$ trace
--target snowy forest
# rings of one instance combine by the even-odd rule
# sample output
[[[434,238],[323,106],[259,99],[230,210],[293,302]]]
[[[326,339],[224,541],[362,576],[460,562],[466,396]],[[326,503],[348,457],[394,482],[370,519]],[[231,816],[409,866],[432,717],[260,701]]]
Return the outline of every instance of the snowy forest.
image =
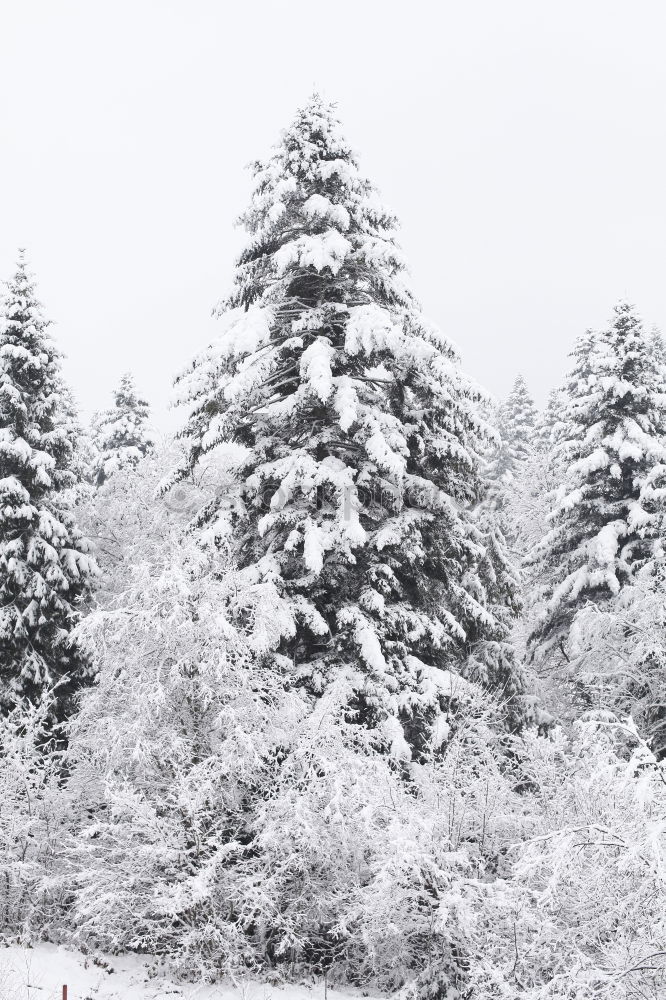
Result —
[[[344,137],[335,106],[315,94],[300,108],[266,160],[253,164],[253,195],[239,221],[247,236],[233,275],[221,277],[216,340],[173,377],[178,433],[158,433],[130,362],[109,404],[89,422],[80,418],[26,247],[8,278],[0,318],[0,919],[5,945],[63,944],[100,962],[127,955],[145,956],[176,983],[267,982],[418,1000],[623,1000],[666,997],[666,344],[630,301],[609,302],[605,327],[580,331],[563,381],[540,412],[518,367],[510,395],[497,401],[465,374],[453,341],[424,316],[390,214]]]

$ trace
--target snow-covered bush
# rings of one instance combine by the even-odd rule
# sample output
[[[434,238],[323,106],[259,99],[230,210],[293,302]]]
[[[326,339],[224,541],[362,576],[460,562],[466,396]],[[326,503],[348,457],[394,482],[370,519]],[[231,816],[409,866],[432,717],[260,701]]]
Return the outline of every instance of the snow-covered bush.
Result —
[[[517,995],[542,1000],[653,997],[661,997],[666,986],[666,773],[630,719],[621,721],[608,712],[597,713],[595,718],[577,723],[570,737],[560,732],[547,741],[528,736],[521,746],[521,768],[531,817],[523,840],[510,850],[512,882],[523,892],[523,907],[515,919],[513,969],[517,987]]]
[[[358,725],[342,679],[317,700],[304,699],[277,658],[267,656],[295,626],[289,603],[251,569],[236,570],[219,547],[203,548],[181,530],[190,506],[170,512],[162,501],[148,502],[166,460],[157,454],[134,472],[119,472],[94,499],[102,502],[110,556],[100,590],[101,605],[78,630],[99,671],[98,683],[85,697],[71,731],[68,792],[78,824],[63,861],[63,877],[74,893],[70,919],[77,939],[88,948],[146,951],[163,955],[184,974],[212,976],[245,968],[280,968],[285,976],[311,969],[337,979],[396,987],[419,979],[426,947],[449,949],[452,981],[465,972],[455,964],[475,892],[465,888],[471,870],[478,873],[494,836],[488,802],[497,796],[498,764],[491,780],[485,770],[492,757],[483,740],[499,745],[486,720],[497,715],[477,686],[451,673],[430,672],[443,709],[428,762],[415,765],[401,727],[387,718],[379,735]],[[445,872],[438,887],[443,900],[467,893],[469,902],[427,937],[422,913],[433,865]],[[385,920],[392,878],[402,894],[390,929]],[[414,843],[411,862],[393,873],[402,847]],[[436,802],[438,835],[427,834]],[[423,877],[410,888],[410,873],[421,866]]]
[[[498,877],[504,850],[515,833],[513,813],[521,808],[506,763],[502,742],[487,724],[496,712],[477,688],[457,680],[450,721],[452,730],[444,752],[410,768],[410,781],[402,784],[385,815],[385,824],[371,860],[371,875],[359,899],[359,924],[365,949],[362,967],[371,971],[375,982],[388,991],[401,987],[407,996],[451,998],[474,996],[473,985],[483,980],[486,963],[493,964],[502,950],[502,925],[510,911],[514,890]]]
[[[332,687],[293,728],[275,763],[271,780],[256,804],[252,823],[252,850],[239,865],[236,893],[239,915],[263,960],[289,971],[325,973],[338,980],[360,980],[364,948],[356,912],[360,896],[371,875],[372,859],[384,834],[388,810],[395,808],[400,782],[385,755],[379,752],[367,731],[344,717],[349,692]]]
[[[228,911],[230,894],[225,885],[248,840],[248,811],[276,751],[286,738],[282,731],[301,704],[293,698],[293,709],[273,678],[251,670],[242,632],[231,622],[235,612],[258,619],[275,614],[268,586],[240,607],[233,577],[216,584],[216,568],[207,565],[205,556],[179,548],[159,566],[136,566],[124,596],[88,618],[82,631],[100,671],[98,686],[86,697],[72,731],[70,792],[91,817],[80,829],[73,857],[76,887],[73,920],[78,938],[108,950],[139,950],[172,955],[177,964],[210,954],[214,962],[243,952],[242,945],[233,942],[236,925]]]
[[[42,933],[53,923],[58,923],[65,893],[56,886],[69,810],[67,798],[62,786],[62,751],[57,752],[49,738],[49,722],[53,709],[47,702],[36,706],[24,702],[5,717],[0,717],[0,931],[4,936],[30,939],[30,935]]]
[[[68,788],[79,823],[68,856],[67,882],[73,887],[72,921],[77,938],[89,947],[168,954],[186,969],[201,961],[209,969],[242,957],[243,945],[236,940],[241,930],[229,914],[225,880],[248,840],[247,813],[291,721],[303,709],[300,700],[286,692],[277,675],[260,669],[264,654],[290,625],[270,584],[241,580],[220,550],[205,551],[182,533],[182,521],[188,517],[187,500],[171,510],[154,496],[166,457],[158,453],[136,469],[119,470],[93,499],[105,536],[98,540],[106,555],[99,607],[81,624],[78,637],[98,669],[97,684],[82,700],[80,713],[72,723]]]
[[[399,726],[391,726],[385,737],[394,741],[392,759],[373,743],[372,734],[346,718],[347,691],[330,688],[294,726],[253,815],[251,846],[225,887],[233,900],[233,909],[262,965],[278,967],[286,978],[315,972],[334,982],[359,984],[390,991],[403,988],[424,997],[435,983],[440,995],[452,996],[469,981],[470,970],[483,954],[488,926],[487,909],[500,911],[512,892],[494,879],[501,852],[513,832],[509,803],[516,798],[509,775],[503,775],[501,742],[487,724],[497,711],[477,687],[451,675],[449,722],[442,717],[439,735],[447,750],[432,753],[429,762],[410,763],[410,751]]]
[[[622,714],[631,714],[646,734],[655,753],[661,758],[666,753],[666,605],[664,600],[666,567],[661,559],[649,564],[636,574],[632,583],[621,590],[614,601],[601,604],[589,602],[579,611],[573,621],[566,649],[570,660],[566,672],[583,685],[591,707],[611,709]]]

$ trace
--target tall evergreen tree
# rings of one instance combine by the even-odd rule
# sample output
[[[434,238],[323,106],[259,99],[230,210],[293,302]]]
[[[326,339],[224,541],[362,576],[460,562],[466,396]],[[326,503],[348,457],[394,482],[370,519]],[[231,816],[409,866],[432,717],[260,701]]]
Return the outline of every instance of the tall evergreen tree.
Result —
[[[54,690],[58,715],[64,715],[77,688],[90,677],[90,667],[70,637],[80,606],[87,593],[94,566],[85,543],[72,518],[66,498],[76,480],[73,469],[76,435],[71,395],[62,381],[59,352],[47,332],[48,323],[35,296],[34,285],[22,255],[15,276],[9,281],[0,324],[0,706],[6,712],[22,697],[37,702],[45,691]]]
[[[94,470],[94,480],[99,487],[117,470],[129,466],[135,466],[139,460],[149,452],[153,446],[153,439],[148,427],[149,410],[148,403],[138,395],[132,375],[127,373],[122,376],[119,384],[114,393],[114,407],[95,416],[94,424],[94,435],[97,452]]]
[[[486,590],[491,575],[478,572],[486,552],[469,510],[481,493],[477,456],[487,432],[478,414],[478,394],[459,369],[457,355],[448,340],[424,319],[406,284],[403,258],[393,239],[395,220],[383,207],[339,131],[333,108],[316,96],[300,112],[267,162],[255,165],[256,190],[243,222],[251,235],[237,267],[234,290],[220,310],[224,329],[218,343],[200,356],[179,380],[180,400],[191,408],[183,433],[190,451],[176,481],[201,464],[234,453],[238,487],[236,494],[224,491],[200,513],[197,523],[216,538],[231,525],[238,565],[257,580],[272,579],[289,600],[295,622],[282,641],[279,660],[292,679],[317,696],[334,680],[347,684],[350,709],[363,722],[379,729],[398,755],[408,742],[418,748],[431,738],[430,726],[446,702],[444,679],[483,658],[489,683],[511,697],[521,685],[505,643],[506,625],[491,611],[496,598]]]
[[[656,364],[650,339],[633,307],[622,301],[615,308],[611,327],[599,334],[589,331],[578,340],[574,349],[574,367],[561,396],[562,417],[551,459],[559,483],[552,508],[552,528],[532,553],[544,580],[545,607],[533,638],[543,651],[558,645],[562,650],[575,612],[588,600],[603,602],[617,593],[639,568],[660,552],[663,529],[662,484],[666,460],[664,441],[666,422],[660,367]]]

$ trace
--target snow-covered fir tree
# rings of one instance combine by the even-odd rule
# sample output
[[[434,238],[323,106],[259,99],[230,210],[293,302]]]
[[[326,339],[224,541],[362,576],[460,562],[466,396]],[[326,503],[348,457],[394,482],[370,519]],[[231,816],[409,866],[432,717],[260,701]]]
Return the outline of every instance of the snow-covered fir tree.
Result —
[[[538,414],[533,441],[535,450],[544,453],[548,453],[554,445],[556,436],[561,423],[561,414],[560,391],[553,388],[549,393],[545,409]]]
[[[256,192],[243,220],[250,239],[238,262],[233,293],[219,308],[224,332],[178,381],[179,401],[191,408],[182,434],[189,445],[188,460],[173,479],[226,460],[235,464],[237,490],[220,492],[196,520],[209,539],[225,535],[231,524],[238,566],[255,580],[273,580],[296,614],[297,627],[283,638],[278,658],[290,677],[316,695],[343,675],[352,692],[349,708],[359,720],[379,730],[396,755],[425,745],[438,730],[431,727],[445,702],[441,688],[450,671],[464,671],[482,658],[488,684],[510,699],[522,683],[507,646],[505,622],[491,610],[498,598],[487,590],[492,578],[480,572],[486,549],[469,509],[480,499],[479,453],[491,434],[478,412],[479,392],[461,372],[453,345],[423,317],[405,281],[405,262],[393,238],[395,219],[382,205],[341,134],[333,107],[315,95],[298,114],[267,162],[255,165]]]
[[[661,366],[665,379],[666,381],[666,345],[662,334],[659,328],[654,324],[650,331],[649,338],[655,362]]]
[[[522,375],[518,375],[508,396],[498,409],[497,418],[500,440],[484,467],[484,477],[488,485],[487,494],[481,506],[492,511],[491,519],[497,520],[510,548],[511,557],[519,564],[527,550],[527,540],[531,523],[528,511],[535,503],[534,491],[536,456],[535,434],[538,423],[538,413]]]
[[[121,377],[119,385],[114,391],[114,404],[112,408],[95,415],[93,422],[93,434],[97,453],[95,460],[93,478],[99,487],[116,471],[127,466],[135,466],[153,447],[153,437],[148,427],[149,411],[148,403],[138,395],[133,377],[129,372]]]
[[[666,412],[660,366],[656,364],[650,339],[632,305],[620,301],[609,328],[601,333],[586,332],[577,342],[573,352],[575,365],[560,397],[562,412],[551,460],[558,486],[554,495],[550,530],[536,547],[530,559],[537,564],[542,579],[544,606],[533,638],[541,652],[556,647],[567,658],[565,644],[573,616],[586,601],[605,602],[631,580],[635,572],[662,553]]]
[[[499,407],[497,420],[501,441],[485,471],[486,476],[491,485],[490,492],[499,510],[507,503],[507,495],[520,472],[522,465],[531,457],[534,447],[535,430],[538,422],[538,413],[523,376],[518,375],[509,394],[503,404]]]
[[[62,381],[59,352],[47,331],[48,321],[43,317],[31,278],[22,255],[16,273],[8,283],[0,324],[0,705],[7,712],[23,697],[38,703],[45,691],[54,690],[57,716],[66,714],[73,694],[90,676],[90,666],[70,637],[95,569],[86,544],[71,515],[67,495],[75,483],[74,462],[76,431],[71,395]]]
[[[562,405],[560,399],[560,390],[554,389],[549,393],[545,409],[537,413],[536,421],[531,438],[531,445],[525,461],[520,463],[503,517],[512,543],[512,550],[522,563],[524,591],[531,590],[532,576],[529,567],[525,565],[526,557],[550,529],[549,518],[551,506],[551,494],[560,481],[556,458],[554,453],[559,436],[564,429],[561,418]]]

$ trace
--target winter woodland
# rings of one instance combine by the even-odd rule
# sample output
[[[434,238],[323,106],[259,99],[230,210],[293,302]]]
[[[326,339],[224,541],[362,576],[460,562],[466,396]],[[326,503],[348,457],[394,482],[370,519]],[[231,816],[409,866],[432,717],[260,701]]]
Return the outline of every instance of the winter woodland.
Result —
[[[646,329],[632,303],[610,303],[607,326],[580,333],[566,378],[540,413],[519,373],[509,396],[498,404],[465,375],[453,343],[422,314],[394,235],[396,225],[344,139],[333,107],[315,95],[296,115],[267,160],[254,164],[254,194],[241,220],[247,235],[227,297],[217,305],[219,336],[174,379],[181,431],[171,440],[152,432],[149,408],[131,374],[124,375],[107,409],[82,425],[25,255],[7,283],[0,325],[0,915],[5,943],[60,942],[89,955],[149,955],[177,979],[204,984],[250,977],[294,984],[323,977],[329,985],[422,1000],[658,998],[666,995],[666,351],[659,331]]]

